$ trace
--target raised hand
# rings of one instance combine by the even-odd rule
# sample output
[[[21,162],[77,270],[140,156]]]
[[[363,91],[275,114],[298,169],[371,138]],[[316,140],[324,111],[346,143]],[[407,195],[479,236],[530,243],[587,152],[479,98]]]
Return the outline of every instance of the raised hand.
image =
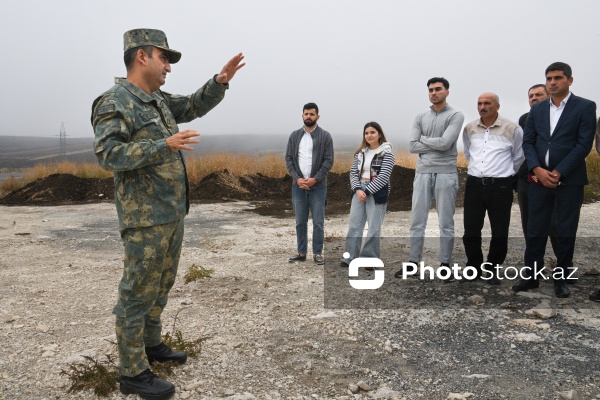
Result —
[[[227,63],[222,69],[220,73],[217,75],[216,80],[217,83],[222,84],[228,83],[233,77],[237,71],[246,64],[241,62],[244,58],[244,54],[240,53],[227,62]]]

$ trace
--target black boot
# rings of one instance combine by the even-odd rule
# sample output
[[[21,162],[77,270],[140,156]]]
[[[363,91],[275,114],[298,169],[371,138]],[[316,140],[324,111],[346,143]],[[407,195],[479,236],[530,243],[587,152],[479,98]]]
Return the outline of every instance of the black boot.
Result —
[[[146,347],[145,350],[149,363],[152,364],[155,362],[163,363],[164,362],[175,362],[179,364],[183,364],[187,361],[187,356],[185,352],[178,351],[174,351],[167,346],[163,342],[157,346],[151,347]]]
[[[133,394],[139,395],[142,399],[157,400],[169,399],[175,392],[175,386],[169,382],[158,377],[148,369],[147,369],[140,374],[133,377],[129,377],[121,376],[120,385],[120,392],[126,395]]]
[[[539,281],[531,276],[531,270],[527,269],[528,273],[524,274],[524,277],[512,286],[512,290],[515,292],[526,291],[539,287]]]
[[[555,279],[554,284],[555,293],[556,297],[561,298],[568,298],[570,294],[570,291],[566,284],[566,279]]]

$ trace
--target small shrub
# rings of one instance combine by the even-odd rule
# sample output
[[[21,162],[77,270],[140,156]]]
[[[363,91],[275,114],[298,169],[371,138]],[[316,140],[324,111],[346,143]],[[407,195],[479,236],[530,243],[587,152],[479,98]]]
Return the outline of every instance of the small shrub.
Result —
[[[120,380],[120,376],[117,366],[114,361],[114,356],[108,354],[106,362],[102,362],[92,357],[84,356],[87,362],[82,362],[69,364],[67,369],[61,369],[61,375],[65,376],[70,380],[71,384],[67,392],[70,393],[78,391],[91,390],[98,396],[103,397],[107,397],[112,391],[116,390],[118,384]]]
[[[162,338],[163,342],[168,346],[174,349],[185,352],[189,357],[194,357],[200,354],[203,342],[210,337],[201,337],[197,339],[190,341],[184,339],[182,332],[178,330],[174,330],[173,334],[167,332]]]
[[[184,282],[185,284],[196,281],[196,280],[201,279],[210,278],[215,271],[212,269],[207,269],[201,266],[195,265],[197,264],[192,264],[188,271],[184,276]]]

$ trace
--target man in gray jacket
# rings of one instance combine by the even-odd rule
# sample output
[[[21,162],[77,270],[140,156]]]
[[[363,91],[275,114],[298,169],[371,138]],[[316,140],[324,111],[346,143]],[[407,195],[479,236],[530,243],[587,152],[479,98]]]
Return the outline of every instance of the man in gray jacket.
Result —
[[[307,247],[307,227],[309,211],[312,215],[313,227],[313,259],[316,264],[323,265],[325,260],[322,254],[324,239],[324,210],[326,202],[327,182],[327,176],[333,165],[334,157],[333,144],[331,134],[317,126],[317,122],[320,117],[318,107],[315,103],[304,104],[302,117],[304,124],[302,128],[291,133],[288,143],[285,157],[287,169],[292,178],[292,199],[296,222],[297,246],[297,255],[290,258],[288,262],[301,262],[306,261]]]
[[[447,105],[446,99],[449,94],[449,81],[442,77],[435,77],[428,80],[427,84],[431,105],[430,110],[417,116],[411,129],[410,152],[419,155],[417,162],[413,188],[410,236],[410,249],[409,262],[417,264],[421,261],[424,243],[424,233],[432,200],[435,199],[436,209],[438,214],[440,235],[440,263],[445,266],[449,266],[454,244],[454,223],[455,201],[458,188],[457,157],[457,148],[456,144],[464,121],[464,115],[459,111]],[[396,272],[396,277],[402,277],[403,270]],[[454,280],[451,275],[445,282]]]

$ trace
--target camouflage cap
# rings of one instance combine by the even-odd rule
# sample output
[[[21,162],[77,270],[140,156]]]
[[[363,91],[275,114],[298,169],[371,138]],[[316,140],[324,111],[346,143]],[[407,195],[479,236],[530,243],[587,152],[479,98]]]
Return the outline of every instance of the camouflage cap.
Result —
[[[135,29],[128,31],[124,34],[124,53],[131,49],[143,46],[148,46],[150,45],[166,51],[169,57],[169,62],[172,64],[177,63],[181,57],[181,53],[175,50],[169,48],[166,36],[164,32],[160,30],[140,28],[142,29]]]

